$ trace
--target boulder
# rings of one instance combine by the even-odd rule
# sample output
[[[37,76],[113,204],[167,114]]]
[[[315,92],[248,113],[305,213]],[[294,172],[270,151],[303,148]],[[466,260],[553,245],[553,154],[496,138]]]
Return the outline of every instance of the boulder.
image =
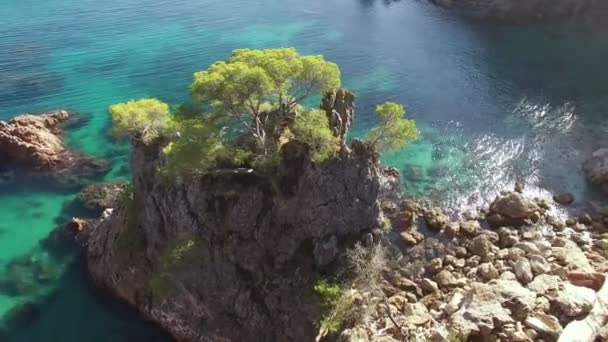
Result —
[[[606,279],[605,275],[598,273],[573,272],[572,272],[569,272],[567,275],[568,280],[574,285],[587,287],[596,291],[598,291],[602,288],[605,283]]]
[[[478,235],[481,231],[481,227],[478,221],[474,220],[467,220],[469,221],[464,221],[460,223],[460,230],[464,236],[472,237]]]
[[[552,252],[553,256],[560,262],[566,266],[568,270],[573,271],[592,272],[594,271],[585,254],[574,242],[566,239],[555,239],[553,243]]]
[[[530,264],[528,260],[522,258],[516,262],[513,268],[514,268],[514,272],[518,280],[523,284],[528,284],[529,282],[533,280],[533,275]]]
[[[434,208],[425,211],[424,216],[426,222],[428,227],[433,230],[438,231],[444,228],[449,221],[449,218],[440,210],[442,209]]]
[[[111,183],[93,184],[86,187],[78,193],[78,200],[88,209],[101,212],[110,208],[115,208],[120,204],[121,196],[128,187],[128,183],[124,182],[115,182]]]
[[[545,294],[551,291],[558,291],[562,282],[560,278],[554,275],[541,274],[536,276],[533,281],[526,286],[531,290],[539,294]]]
[[[536,331],[539,335],[548,337],[552,340],[556,340],[559,336],[563,329],[557,318],[553,316],[544,314],[537,313],[527,318],[524,323],[526,326]]]
[[[39,115],[26,114],[17,116],[8,122],[0,120],[0,161],[23,168],[28,171],[32,171],[38,176],[49,176],[54,182],[67,186],[83,185],[83,178],[99,175],[107,171],[110,167],[106,163],[67,149],[63,141],[61,127],[73,116],[65,110],[59,110]]]
[[[61,110],[39,115],[26,114],[18,116],[7,122],[0,120],[0,155],[4,155],[18,163],[36,168],[45,169],[51,168],[62,163],[66,150],[60,135],[60,131],[59,126],[70,118],[70,114],[66,111]]]
[[[403,312],[407,318],[407,322],[416,325],[423,325],[431,320],[431,316],[428,310],[423,303],[406,303],[403,307]]]
[[[593,184],[597,186],[604,192],[608,192],[608,148],[602,148],[593,152],[590,158],[585,161],[583,165],[583,169],[587,179]]]
[[[522,223],[527,219],[531,219],[536,213],[541,211],[541,209],[535,201],[517,192],[511,192],[501,197],[499,197],[491,204],[490,209],[491,213],[499,215],[505,223],[509,223],[517,225]],[[502,223],[500,222],[493,222],[493,224]]]
[[[440,288],[445,289],[457,286],[459,283],[458,281],[450,271],[446,270],[442,270],[442,271],[436,274],[434,278]]]
[[[478,273],[481,277],[487,281],[490,280],[495,279],[499,277],[499,274],[493,264],[488,262],[489,263],[482,263],[478,268]]]
[[[451,296],[447,303],[447,304],[444,309],[447,315],[451,315],[460,309],[461,305],[463,304],[465,297],[465,292],[459,289],[454,292]]]
[[[567,206],[572,204],[575,200],[575,198],[573,194],[566,192],[562,193],[554,194],[553,199],[556,203]]]
[[[547,260],[541,256],[539,255],[529,255],[529,260],[532,271],[535,275],[541,274],[548,273],[551,271],[551,266]]]
[[[420,286],[423,291],[427,293],[434,293],[438,291],[439,289],[438,284],[430,279],[426,278],[425,278],[420,281]]]
[[[585,287],[575,286],[568,283],[565,283],[562,289],[554,300],[552,304],[553,311],[556,312],[557,316],[564,319],[572,319],[586,316],[590,312],[593,307],[596,297],[595,291]]]
[[[479,256],[483,258],[489,253],[491,252],[494,246],[490,241],[486,235],[482,234],[472,239],[467,246],[468,250],[472,253]]]
[[[470,283],[471,290],[466,293],[466,298],[460,307],[450,318],[450,325],[452,329],[460,334],[466,339],[470,336],[477,335],[499,328],[506,324],[513,323],[515,321],[511,318],[509,310],[503,307],[501,303],[501,298],[496,295],[491,285],[480,283]]]

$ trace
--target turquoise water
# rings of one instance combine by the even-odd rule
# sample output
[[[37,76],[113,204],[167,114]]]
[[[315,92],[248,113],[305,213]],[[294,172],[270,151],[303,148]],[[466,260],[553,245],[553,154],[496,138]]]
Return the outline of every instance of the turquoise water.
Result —
[[[421,130],[421,139],[406,150],[386,155],[385,162],[404,171],[404,186],[409,193],[428,197],[456,206],[471,206],[489,200],[496,191],[522,178],[538,189],[572,191],[582,202],[596,199],[596,194],[585,185],[580,169],[581,160],[595,147],[606,142],[606,121],[603,117],[608,110],[608,75],[604,70],[608,49],[604,28],[540,27],[521,29],[490,26],[463,21],[423,1],[326,0],[284,0],[280,1],[210,0],[186,1],[172,0],[5,0],[0,12],[0,119],[20,113],[62,108],[75,110],[91,118],[86,124],[67,132],[70,146],[110,161],[114,167],[106,179],[128,178],[128,148],[109,138],[107,106],[133,98],[155,96],[175,105],[185,100],[192,73],[228,56],[234,48],[295,47],[305,54],[322,54],[341,65],[344,84],[358,95],[355,135],[361,135],[374,122],[373,109],[376,104],[388,100],[403,102]],[[133,312],[90,288],[73,249],[44,241],[56,224],[66,217],[84,213],[73,204],[75,189],[62,191],[29,182],[0,185],[0,283],[8,281],[10,286],[0,286],[0,316],[5,317],[0,336],[1,341],[81,341],[85,335],[88,341],[160,341],[167,338],[139,319]],[[14,307],[25,302],[33,303],[14,316]]]

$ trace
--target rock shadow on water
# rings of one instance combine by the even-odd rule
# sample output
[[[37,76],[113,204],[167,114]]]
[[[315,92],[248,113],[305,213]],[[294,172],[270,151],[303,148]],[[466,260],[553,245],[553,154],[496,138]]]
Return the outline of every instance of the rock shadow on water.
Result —
[[[114,300],[107,295],[94,290],[88,283],[83,262],[78,262],[71,265],[56,282],[57,288],[45,295],[28,298],[18,304],[0,320],[0,340],[8,342],[35,341],[47,341],[50,335],[55,336],[57,341],[67,342],[87,340],[93,342],[111,341],[116,342],[170,342],[172,339],[154,325],[141,319],[136,312],[124,303]],[[89,312],[92,305],[97,306],[98,310],[93,310],[94,317],[87,315],[87,319],[83,319],[83,312]]]

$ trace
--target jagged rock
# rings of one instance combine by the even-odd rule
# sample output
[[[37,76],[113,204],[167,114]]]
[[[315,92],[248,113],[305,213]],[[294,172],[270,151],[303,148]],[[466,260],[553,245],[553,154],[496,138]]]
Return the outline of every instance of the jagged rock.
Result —
[[[452,294],[445,307],[444,310],[448,315],[452,315],[454,313],[459,310],[463,303],[465,298],[465,292],[459,289],[452,293]]]
[[[339,157],[314,166],[311,162],[306,146],[293,141],[282,146],[282,161],[272,177],[256,173],[217,173],[192,177],[182,184],[178,179],[171,187],[157,171],[162,162],[162,146],[135,141],[132,151],[133,191],[139,200],[137,209],[128,216],[120,210],[92,230],[87,249],[87,261],[93,281],[138,308],[146,318],[159,324],[178,340],[192,341],[240,340],[245,336],[255,336],[257,341],[311,341],[315,339],[319,308],[310,289],[318,271],[313,253],[316,244],[337,239],[337,248],[343,251],[351,239],[365,236],[369,231],[381,226],[379,169],[370,149],[362,143],[343,150]],[[184,245],[179,250],[189,267],[177,267],[168,279],[156,276],[165,272],[161,260],[176,243]],[[137,225],[125,224],[128,218]],[[201,322],[205,322],[206,329],[200,330]]]
[[[435,275],[434,279],[438,284],[440,288],[445,289],[457,286],[459,283],[452,273],[450,271],[444,270]]]
[[[573,194],[569,193],[565,192],[567,193],[560,193],[553,196],[553,199],[556,203],[567,206],[572,204],[575,200],[575,198]]]
[[[479,256],[483,258],[489,253],[491,252],[494,246],[493,245],[485,234],[483,234],[476,237],[471,240],[467,247],[472,253]]]
[[[460,231],[460,223],[456,222],[449,222],[445,227],[445,228],[444,232],[449,236],[453,237],[458,235]]]
[[[540,294],[545,294],[551,291],[556,291],[560,289],[561,280],[559,277],[554,275],[541,274],[533,278],[535,279],[526,286],[533,291]]]
[[[522,249],[515,247],[509,249],[509,253],[508,256],[511,261],[517,261],[523,258],[525,258],[526,254]]]
[[[529,261],[526,259],[519,259],[515,264],[513,268],[514,268],[514,272],[517,278],[521,283],[526,284],[533,280],[533,275]]]
[[[481,227],[478,221],[472,220],[468,220],[470,221],[465,221],[460,223],[460,231],[461,231],[463,235],[470,237],[477,236],[481,231]]]
[[[493,264],[488,262],[489,263],[484,263],[478,266],[478,273],[485,281],[495,279],[499,277],[499,274]]]
[[[424,240],[424,237],[420,232],[411,230],[413,231],[408,231],[400,233],[400,239],[406,244],[410,246],[414,246],[418,244]]]
[[[403,308],[403,312],[407,318],[407,322],[416,325],[423,325],[431,320],[431,316],[428,310],[423,303],[406,303]]]
[[[530,255],[529,260],[532,271],[535,275],[543,274],[545,273],[549,273],[551,270],[551,266],[547,260],[541,256],[539,255]]]
[[[438,284],[430,279],[426,278],[425,278],[420,281],[420,286],[422,289],[424,291],[428,293],[434,293],[438,291],[439,289]]]
[[[115,182],[111,183],[93,184],[86,187],[78,193],[78,200],[88,209],[100,211],[111,208],[116,208],[120,203],[121,196],[128,186],[128,183],[124,182]]]
[[[596,185],[605,192],[608,192],[608,148],[602,148],[593,152],[591,156],[583,165],[583,169],[587,178],[592,184]]]
[[[502,227],[498,230],[499,240],[499,244],[501,248],[507,248],[511,247],[519,242],[519,238],[517,232],[513,230],[506,227]]]
[[[553,302],[554,311],[557,313],[558,317],[571,318],[569,319],[583,317],[591,311],[596,297],[595,291],[585,287],[575,286],[568,283],[564,283],[563,288]]]
[[[526,219],[531,219],[535,213],[541,211],[541,209],[536,202],[521,194],[516,192],[512,192],[498,198],[490,205],[490,211],[494,214],[499,215],[501,219],[488,223],[496,227],[507,225],[522,225]]]
[[[552,247],[552,253],[555,258],[562,263],[567,266],[568,270],[574,271],[593,272],[593,269],[583,251],[573,242],[566,239],[554,239],[553,243],[555,247]]]
[[[438,231],[444,228],[445,225],[449,222],[449,218],[439,209],[430,209],[424,212],[424,217],[427,225],[430,229]]]
[[[608,303],[608,281],[597,293],[598,300],[595,301],[592,309],[588,316],[581,320],[575,320],[569,323],[565,328],[558,341],[561,342],[583,342],[599,340],[604,341],[608,338],[608,330],[605,328],[608,327],[608,310],[606,307],[606,303]]]
[[[50,177],[55,183],[66,186],[74,186],[81,185],[84,178],[102,174],[109,169],[108,164],[69,150],[65,147],[61,134],[61,125],[71,118],[71,114],[63,110],[59,110],[39,115],[26,114],[17,116],[8,122],[0,120],[0,162],[25,168],[26,170],[35,172],[36,176]],[[23,176],[19,172],[16,176]]]
[[[524,324],[528,327],[535,330],[537,332],[542,336],[545,336],[555,340],[559,337],[563,329],[557,318],[553,316],[544,314],[536,314],[526,319]]]
[[[538,255],[542,254],[540,250],[535,243],[534,243],[526,241],[524,242],[519,242],[512,247],[517,248],[522,250],[528,255]]]
[[[346,140],[346,136],[354,121],[355,109],[354,103],[355,99],[354,95],[348,91],[341,89],[337,91],[329,92],[322,98],[320,108],[326,112],[330,122],[330,126],[334,132],[335,135],[343,142]]]
[[[466,293],[467,298],[463,303],[459,310],[454,313],[450,319],[450,324],[451,328],[461,334],[465,339],[472,335],[476,335],[482,333],[482,331],[491,331],[506,324],[515,322],[510,316],[510,312],[502,306],[491,286],[480,283],[471,283],[471,290]]]
[[[429,269],[431,273],[437,273],[442,270],[443,266],[443,260],[440,258],[434,258],[430,261],[429,265]]]
[[[50,168],[61,163],[65,149],[64,145],[59,135],[60,133],[58,126],[70,118],[70,114],[62,110],[39,115],[34,115],[26,114],[18,116],[7,122],[0,120],[0,154],[3,154],[22,164],[38,168]]]

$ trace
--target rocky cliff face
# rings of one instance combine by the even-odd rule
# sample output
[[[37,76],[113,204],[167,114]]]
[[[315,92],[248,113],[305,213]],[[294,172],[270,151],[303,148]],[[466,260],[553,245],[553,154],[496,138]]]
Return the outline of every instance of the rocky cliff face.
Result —
[[[608,12],[608,6],[604,1],[596,0],[560,0],[556,1],[544,0],[431,0],[436,4],[446,8],[452,9],[473,17],[506,23],[517,24],[526,24],[542,22],[561,21],[575,19],[581,21],[587,21],[596,18],[603,18]]]
[[[276,175],[270,177],[243,170],[223,171],[186,180],[170,185],[156,172],[162,161],[158,146],[146,146],[140,143],[134,143],[132,160],[134,204],[130,210],[123,210],[104,221],[91,232],[88,249],[88,261],[93,280],[138,308],[148,318],[157,322],[181,341],[312,341],[315,336],[314,322],[320,316],[311,291],[311,284],[317,271],[332,263],[348,241],[369,234],[381,224],[381,212],[378,201],[380,188],[379,171],[370,151],[361,143],[354,142],[353,148],[345,148],[338,157],[316,165],[311,163],[306,146],[292,141],[284,146],[282,162]]]

